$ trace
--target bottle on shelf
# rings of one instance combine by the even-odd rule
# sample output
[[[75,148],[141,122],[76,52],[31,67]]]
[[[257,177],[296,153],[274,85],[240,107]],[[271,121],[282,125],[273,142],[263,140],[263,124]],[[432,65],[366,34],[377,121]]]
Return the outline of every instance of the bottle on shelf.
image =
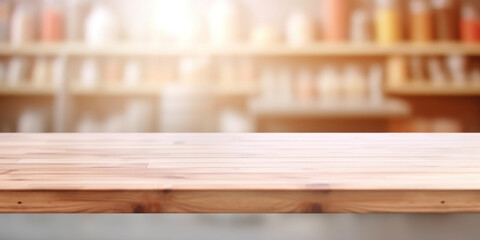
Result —
[[[7,72],[7,85],[12,86],[18,86],[25,82],[26,81],[28,76],[27,75],[29,67],[29,63],[27,59],[23,57],[14,57],[9,60],[9,62]]]
[[[124,85],[129,86],[139,86],[141,81],[143,80],[143,70],[142,65],[141,65],[139,60],[135,59],[130,59],[125,63],[124,68],[123,77],[123,81]]]
[[[227,87],[231,87],[233,88],[237,83],[238,85],[237,76],[238,78],[237,70],[237,66],[234,58],[228,57],[224,57],[218,64],[218,73],[217,75],[220,85]]]
[[[96,3],[92,8],[86,19],[84,26],[84,35],[86,43],[92,45],[102,45],[114,42],[118,37],[118,26],[114,15],[105,3]]]
[[[410,0],[409,7],[410,11],[409,16],[409,24],[410,40],[414,42],[429,42],[433,40],[434,30],[432,10],[429,4],[426,0]]]
[[[378,43],[385,44],[393,43],[401,41],[401,29],[402,29],[399,9],[398,4],[396,0],[376,0],[375,19],[375,25],[376,39]]]
[[[480,42],[480,18],[478,10],[472,2],[468,2],[463,4],[461,11],[460,29],[461,35],[461,40],[464,42],[472,43],[476,42]]]
[[[238,64],[238,79],[241,84],[248,84],[254,82],[256,78],[257,80],[257,75],[258,71],[257,66],[252,58],[248,57],[244,57],[239,59]]]
[[[375,64],[371,66],[370,65],[368,76],[369,101],[371,104],[375,105],[379,105],[383,103],[384,101],[383,78],[383,73],[382,66],[379,64]]]
[[[349,64],[344,68],[343,79],[343,87],[344,95],[348,103],[358,104],[363,102],[367,98],[368,90],[367,83],[361,68],[359,65],[353,64]]]
[[[264,46],[268,46],[272,44],[277,44],[281,42],[281,34],[279,30],[273,26],[272,25],[264,24],[260,24],[255,26],[254,26],[250,35],[250,41],[253,45]]]
[[[316,90],[314,76],[311,70],[310,70],[306,68],[302,68],[298,73],[296,81],[296,95],[300,103],[310,103],[314,102],[315,99],[317,94],[316,95]]]
[[[120,85],[120,83],[122,79],[122,71],[123,67],[122,62],[119,58],[113,57],[109,57],[104,60],[103,65],[103,72],[102,70],[103,75],[102,79],[104,80],[106,84],[111,85]]]
[[[33,68],[32,75],[32,83],[33,85],[43,87],[41,86],[46,86],[51,78],[51,74],[50,69],[51,71],[50,63],[46,57],[42,56],[36,58]]]
[[[221,108],[219,115],[219,128],[220,132],[232,133],[251,132],[253,128],[253,125],[247,114],[239,109],[231,107]]]
[[[208,22],[209,26],[210,42],[216,45],[226,45],[230,44],[235,43],[241,40],[242,34],[242,21],[246,20],[242,14],[242,7],[238,0],[216,0],[213,4],[210,10]]]
[[[64,23],[64,19],[58,5],[60,4],[56,1],[50,0],[44,0],[41,12],[40,27],[40,40],[43,42],[57,42],[63,39]]]
[[[328,65],[321,68],[318,77],[317,84],[319,99],[323,104],[336,104],[340,100],[341,94],[341,82],[340,84],[341,79],[340,74],[337,67],[333,65]]]
[[[435,86],[443,86],[447,83],[447,79],[445,71],[444,72],[445,67],[444,67],[439,59],[435,57],[432,57],[428,59],[427,63],[428,67],[428,71],[430,80],[434,87]]]
[[[287,104],[293,102],[293,97],[292,78],[292,74],[290,70],[285,66],[283,66],[279,69],[277,83],[278,84],[277,88],[278,92],[278,101]]]
[[[0,1],[0,42],[4,42],[8,41],[9,31],[9,23],[11,15],[11,2],[7,0],[4,0]]]
[[[464,56],[460,55],[451,55],[446,57],[446,61],[450,76],[452,80],[452,83],[456,86],[465,86],[466,82],[467,82],[466,69],[466,59]]]
[[[35,29],[34,28],[34,16],[32,7],[22,2],[16,5],[12,14],[11,21],[10,32],[9,37],[10,35],[10,42],[13,44],[20,44],[29,42],[33,41]]]
[[[82,65],[80,71],[80,83],[81,87],[86,88],[93,88],[98,86],[99,84],[99,70],[97,61],[93,58],[88,58],[83,60]]]
[[[276,76],[275,71],[276,70],[274,66],[266,66],[261,69],[260,77],[259,75],[260,89],[260,99],[261,101],[269,104],[271,103],[275,103],[276,97],[275,88],[276,84],[275,80]]]
[[[373,25],[372,20],[369,15],[366,9],[361,8],[353,11],[352,14],[350,26],[350,40],[355,43],[362,43],[369,42],[373,40],[372,33],[372,23]]]
[[[424,60],[422,56],[413,56],[409,58],[409,59],[410,79],[413,84],[424,84],[427,79],[427,77],[425,71]]]
[[[326,41],[331,42],[342,42],[347,40],[348,34],[348,30],[349,0],[323,0],[322,11],[323,9],[322,20],[322,24],[323,36]]]
[[[432,4],[434,11],[434,20],[435,36],[437,40],[444,41],[452,41],[456,40],[458,36],[458,32],[456,12],[454,4],[452,0],[432,0]]]
[[[393,87],[393,88],[401,86],[407,83],[408,75],[408,69],[406,57],[402,56],[392,56],[388,58],[387,63],[387,81],[388,87]]]
[[[154,86],[159,86],[162,76],[162,70],[159,66],[161,65],[161,60],[157,57],[150,57],[145,60],[145,79],[146,83],[151,85]]]
[[[314,20],[304,11],[297,10],[290,15],[287,20],[286,27],[286,40],[289,45],[294,46],[302,46],[310,44],[315,42],[316,38],[316,29]]]
[[[81,0],[67,0],[65,6],[65,18],[64,16],[65,27],[64,36],[66,40],[71,41],[79,41],[81,34],[82,16],[81,11],[84,10],[84,5]]]

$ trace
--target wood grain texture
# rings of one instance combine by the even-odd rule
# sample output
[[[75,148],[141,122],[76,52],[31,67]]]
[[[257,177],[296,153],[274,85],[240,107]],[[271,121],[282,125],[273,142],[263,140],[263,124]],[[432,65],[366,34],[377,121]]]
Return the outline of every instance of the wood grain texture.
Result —
[[[88,212],[101,213],[105,212],[188,213],[234,213],[239,212],[258,213],[321,212],[330,213],[373,212],[480,212],[480,134],[281,134],[133,134],[0,134],[0,212],[60,212],[65,213]]]

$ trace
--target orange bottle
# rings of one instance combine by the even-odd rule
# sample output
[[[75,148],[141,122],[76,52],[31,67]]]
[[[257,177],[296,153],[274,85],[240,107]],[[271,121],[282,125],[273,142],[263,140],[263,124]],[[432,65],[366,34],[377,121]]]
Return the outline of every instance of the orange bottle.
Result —
[[[41,13],[40,40],[44,42],[51,42],[60,41],[63,37],[63,18],[58,8],[54,3],[50,1],[45,1],[44,5]]]
[[[410,14],[409,23],[410,39],[414,42],[428,42],[432,40],[434,33],[433,16],[431,8],[426,0],[410,0]]]
[[[348,37],[348,14],[349,16],[348,9],[349,5],[347,0],[323,0],[323,22],[323,30],[325,41],[336,42],[346,41]]]
[[[475,6],[471,4],[465,4],[462,8],[460,26],[461,34],[461,38],[463,42],[480,42],[480,20],[477,9],[475,9]]]

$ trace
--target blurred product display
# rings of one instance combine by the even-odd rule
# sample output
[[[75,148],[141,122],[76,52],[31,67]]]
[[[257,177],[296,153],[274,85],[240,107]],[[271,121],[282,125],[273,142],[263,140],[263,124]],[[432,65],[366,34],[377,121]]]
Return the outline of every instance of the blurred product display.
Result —
[[[204,2],[189,0],[172,1],[58,0],[0,0],[0,131],[153,132],[219,131],[224,132],[275,131],[430,131],[480,131],[480,114],[477,109],[480,92],[480,2],[473,0],[320,0],[292,1],[215,0]],[[42,126],[32,124],[37,117]]]

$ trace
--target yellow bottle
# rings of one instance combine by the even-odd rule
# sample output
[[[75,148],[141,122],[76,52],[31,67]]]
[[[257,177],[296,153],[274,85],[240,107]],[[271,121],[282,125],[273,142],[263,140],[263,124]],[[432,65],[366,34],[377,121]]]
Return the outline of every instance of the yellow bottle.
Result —
[[[385,44],[399,42],[401,39],[401,22],[399,9],[396,0],[376,0],[375,23],[376,39],[378,43]]]

